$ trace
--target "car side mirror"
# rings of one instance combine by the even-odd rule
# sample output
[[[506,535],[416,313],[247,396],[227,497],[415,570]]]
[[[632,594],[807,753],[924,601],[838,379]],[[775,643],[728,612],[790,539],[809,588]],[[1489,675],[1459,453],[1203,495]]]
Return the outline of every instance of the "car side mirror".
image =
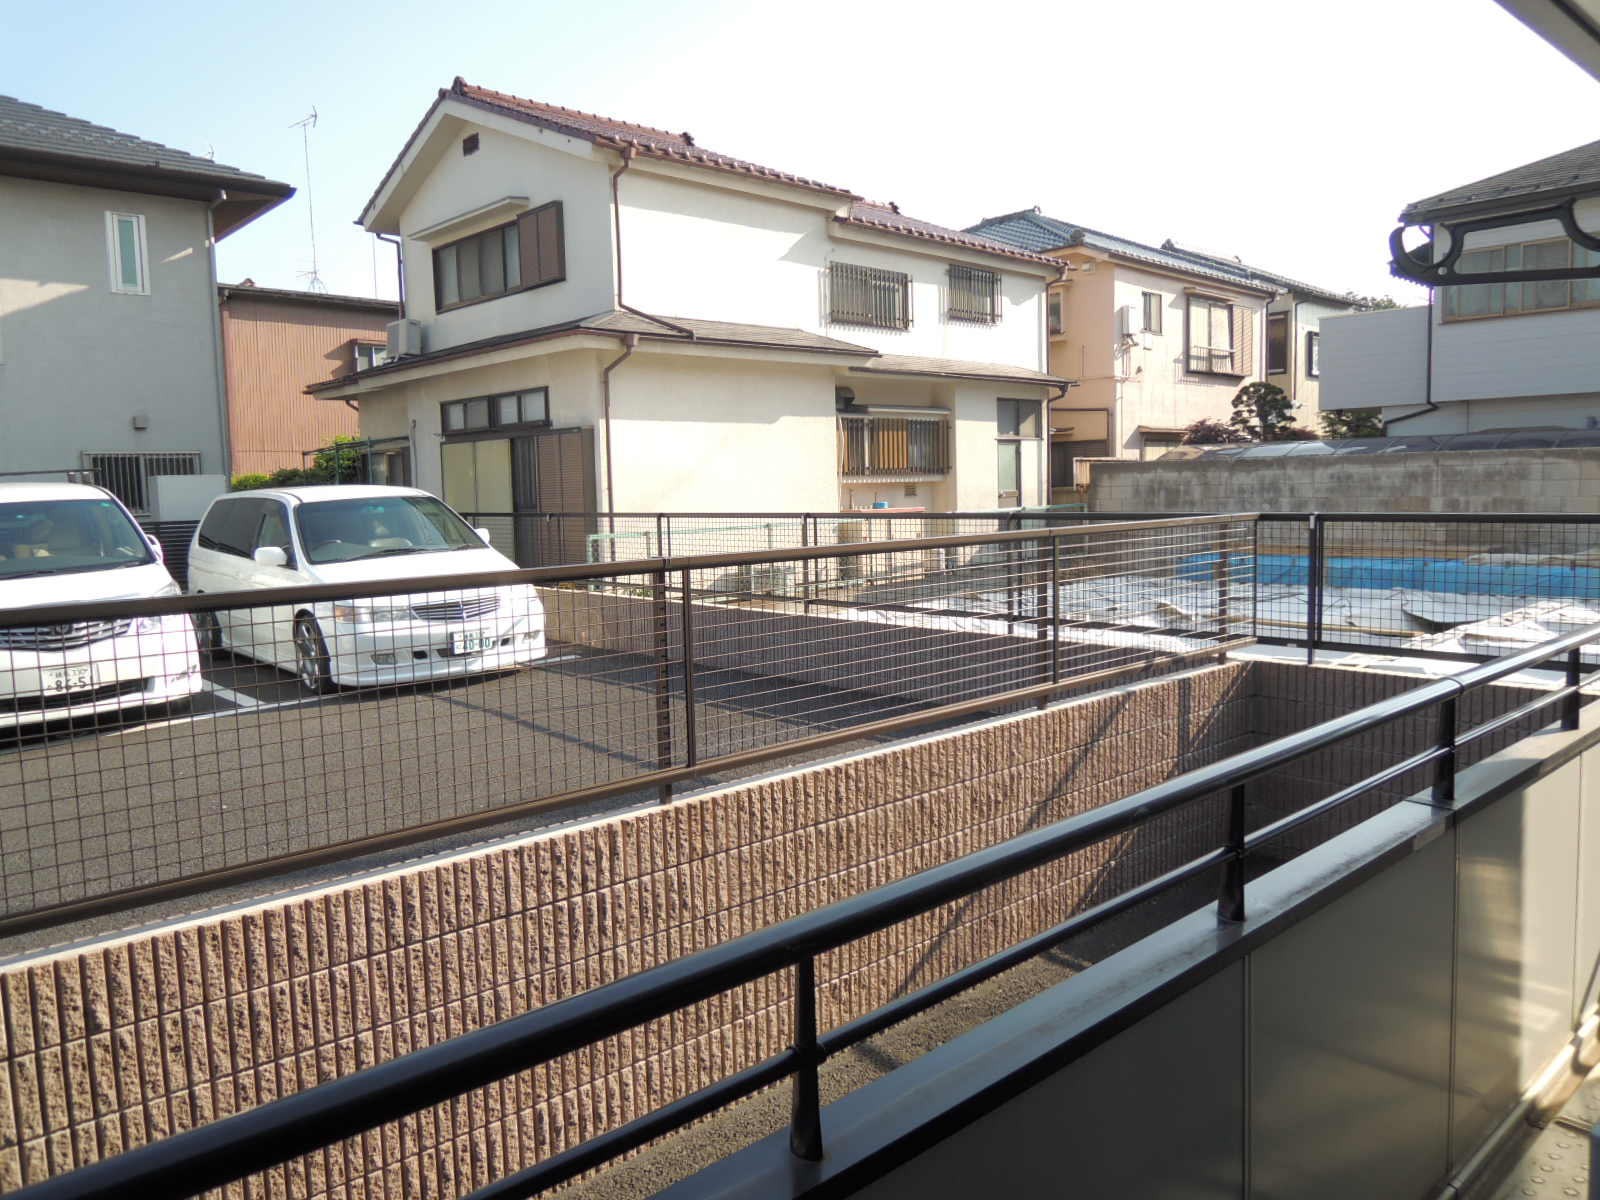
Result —
[[[478,537],[486,546],[491,544],[491,536],[489,530],[485,528],[474,528],[474,532]]]
[[[288,557],[283,548],[275,546],[260,546],[255,549],[252,556],[254,562],[259,565],[267,567],[286,567],[288,562]]]
[[[146,533],[144,536],[153,553],[158,562],[164,562],[164,550],[158,538],[152,534]]]

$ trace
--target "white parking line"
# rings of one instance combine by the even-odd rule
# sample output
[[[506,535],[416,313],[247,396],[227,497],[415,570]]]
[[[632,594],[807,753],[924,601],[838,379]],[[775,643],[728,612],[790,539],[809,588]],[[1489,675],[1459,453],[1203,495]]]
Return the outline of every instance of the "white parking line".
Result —
[[[208,681],[202,681],[202,690],[215,695],[239,708],[253,708],[260,707],[261,702],[252,697],[221,686]]]

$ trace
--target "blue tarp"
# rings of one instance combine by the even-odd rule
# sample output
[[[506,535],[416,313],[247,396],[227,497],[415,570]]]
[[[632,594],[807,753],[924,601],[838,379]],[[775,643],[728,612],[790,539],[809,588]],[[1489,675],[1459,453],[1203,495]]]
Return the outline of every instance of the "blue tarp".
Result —
[[[1600,569],[1524,564],[1474,564],[1455,559],[1420,558],[1329,557],[1326,562],[1326,586],[1380,590],[1403,589],[1428,592],[1487,595],[1600,598]],[[1307,557],[1295,555],[1261,555],[1256,558],[1256,581],[1264,585],[1305,586],[1307,575]],[[1212,578],[1217,563],[1217,554],[1185,555],[1178,568],[1179,578],[1201,580]],[[1230,563],[1230,573],[1248,569],[1249,556],[1235,555]]]

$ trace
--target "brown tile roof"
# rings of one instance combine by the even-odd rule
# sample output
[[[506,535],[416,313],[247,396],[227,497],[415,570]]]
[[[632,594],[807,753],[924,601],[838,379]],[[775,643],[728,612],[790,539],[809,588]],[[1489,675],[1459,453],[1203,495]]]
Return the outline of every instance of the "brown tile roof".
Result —
[[[637,153],[697,166],[726,170],[846,197],[853,195],[851,191],[696,146],[688,133],[675,133],[536,101],[472,85],[457,77],[444,95],[498,111],[561,133],[617,147],[630,147]]]
[[[848,215],[835,218],[840,223],[874,228],[890,232],[964,247],[1007,257],[1045,264],[1059,269],[1063,266],[1060,260],[977,234],[959,231],[907,216],[899,212],[897,207],[860,200],[851,203]]]
[[[1060,268],[1059,261],[989,238],[966,233],[900,214],[893,206],[870,203],[848,190],[696,146],[689,133],[676,133],[536,101],[470,84],[458,76],[438,97],[406,142],[408,147],[422,131],[431,115],[445,100],[453,100],[617,150],[629,148],[635,153],[693,166],[728,171],[829,194],[851,202],[847,215],[837,218],[841,223],[873,228],[900,235],[938,242]],[[405,153],[401,150],[362,211],[369,212],[386,185],[399,169]]]
[[[867,359],[877,355],[873,349],[801,330],[692,318],[666,317],[654,318],[618,309],[577,320],[486,338],[419,355],[410,356],[358,373],[362,381],[417,367],[568,335],[594,333],[613,336],[632,333],[654,340],[817,352]],[[312,393],[350,385],[358,376],[350,375],[309,386],[305,391]]]
[[[852,366],[851,372],[874,374],[894,374],[972,379],[990,381],[1062,386],[1073,381],[1034,370],[1007,364],[994,364],[915,356],[879,355],[868,362]]]

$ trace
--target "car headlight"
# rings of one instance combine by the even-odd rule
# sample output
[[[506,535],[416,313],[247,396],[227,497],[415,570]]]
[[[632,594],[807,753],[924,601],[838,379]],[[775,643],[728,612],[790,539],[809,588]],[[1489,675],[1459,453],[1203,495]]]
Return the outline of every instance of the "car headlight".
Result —
[[[139,634],[150,634],[163,632],[170,617],[157,615],[137,618],[135,622],[135,632]],[[170,582],[154,594],[155,597],[163,597],[181,595],[181,590],[175,582]]]
[[[332,610],[333,620],[353,624],[368,624],[410,622],[413,618],[410,608],[377,607],[351,604],[334,604]]]

